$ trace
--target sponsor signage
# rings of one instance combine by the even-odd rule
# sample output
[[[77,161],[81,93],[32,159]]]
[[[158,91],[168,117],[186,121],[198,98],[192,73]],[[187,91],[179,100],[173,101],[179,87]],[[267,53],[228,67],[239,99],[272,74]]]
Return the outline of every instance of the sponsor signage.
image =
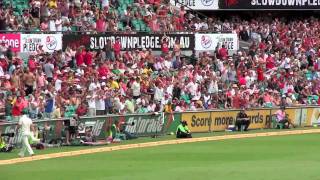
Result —
[[[302,122],[301,123],[302,126],[309,126],[316,125],[314,124],[320,125],[320,109],[319,107],[316,107],[312,108],[307,108],[302,110],[304,117],[301,118]]]
[[[187,7],[186,10],[191,10],[189,9],[196,10],[215,10],[219,8],[218,4],[219,2],[219,0],[171,0],[171,4],[178,7],[182,6],[186,6]]]
[[[64,50],[67,46],[77,46],[75,47],[83,46],[95,50],[101,50],[105,48],[108,40],[111,40],[112,45],[115,42],[116,38],[120,38],[121,45],[123,50],[147,49],[156,50],[161,50],[161,42],[164,34],[149,34],[145,33],[129,34],[112,34],[106,33],[108,34],[90,35],[63,35],[63,46]],[[173,48],[176,40],[180,41],[181,50],[194,50],[194,34],[168,34],[166,35],[169,40],[169,48]]]
[[[93,135],[98,139],[105,139],[107,131],[106,130],[107,126],[106,121],[107,121],[107,117],[103,116],[99,116],[94,118],[88,117],[81,118],[79,123],[78,126],[79,133],[83,133],[88,129],[90,129],[91,130]]]
[[[228,34],[224,33],[226,34],[195,34],[195,50],[200,51],[214,51],[217,47],[221,48],[223,44],[229,51],[237,51],[239,48],[239,42],[237,34],[231,34],[233,33]]]
[[[210,131],[211,126],[213,122],[213,120],[211,117],[211,113],[209,112],[189,112],[187,113],[182,113],[181,118],[181,120],[187,121],[188,126],[191,132],[206,132]]]
[[[226,111],[204,112],[194,112],[182,113],[181,118],[181,120],[183,120],[187,121],[188,125],[189,128],[191,132],[200,132],[217,131],[221,131],[227,129],[229,125],[234,125],[236,120],[237,114],[240,112],[235,110],[233,111]],[[249,129],[255,129],[266,128],[270,122],[271,118],[270,117],[270,110],[251,110],[246,112],[251,122]]]
[[[86,130],[89,129],[91,130],[93,136],[103,139],[104,139],[105,135],[104,127],[105,121],[103,120],[98,120],[94,121],[84,121],[79,124],[79,129],[78,127],[79,133],[85,133]]]
[[[113,123],[119,124],[123,123],[130,124],[134,123],[134,125],[126,125],[124,130],[138,136],[148,136],[157,134],[159,135],[175,131],[181,120],[187,121],[189,129],[193,133],[198,132],[219,131],[223,131],[230,125],[235,125],[236,117],[239,112],[238,110],[227,110],[225,111],[199,112],[173,113],[175,114],[147,114],[120,116],[109,116],[87,117],[81,118],[79,124],[79,132],[85,132],[86,129],[91,128],[93,135],[100,139],[105,139],[107,136],[107,132]],[[305,107],[303,108],[288,108],[285,110],[289,117],[296,125],[309,126],[320,123],[320,107]],[[271,115],[275,113],[278,109],[254,109],[246,111],[246,112],[251,122],[249,129],[269,128],[271,121]],[[54,139],[60,139],[63,134],[64,128],[63,121],[68,119],[60,119],[62,120],[33,121],[39,129],[49,128],[50,130],[46,137],[47,141]],[[13,141],[16,145],[21,142],[21,132],[17,127],[17,123],[12,123],[8,124],[4,124],[0,125],[0,130],[4,133],[10,133],[14,132],[15,134]]]
[[[163,116],[161,115],[144,115],[146,116],[141,115],[133,116],[127,116],[125,117],[126,121],[127,124],[131,124],[134,123],[134,126],[128,125],[125,127],[125,131],[140,136],[148,135],[152,135],[158,133],[162,133],[162,132],[164,129]]]
[[[219,5],[219,9],[262,9],[260,10],[269,9],[294,9],[299,10],[310,9],[320,9],[320,1],[318,0],[220,0]]]
[[[14,52],[20,52],[20,47],[21,45],[20,36],[21,38],[20,34],[0,34],[0,41],[2,45],[2,42],[5,42],[6,47],[12,46],[11,47]]]
[[[39,50],[39,46],[43,46],[42,47],[45,52],[51,52],[59,50],[63,49],[62,48],[62,34],[21,34],[21,52],[26,52],[30,53],[35,52],[38,50]]]
[[[42,131],[45,129],[49,129],[46,132],[46,139],[48,142],[53,139],[60,139],[61,137],[62,131],[64,131],[63,124],[63,120],[53,120],[49,121],[42,121],[34,122],[34,123],[37,127],[39,131],[40,137],[44,136],[43,135]],[[17,123],[13,123],[6,125],[1,125],[0,127],[0,131],[1,129],[2,133],[15,133],[12,143],[14,144],[18,144],[22,142],[21,141],[22,136],[21,129],[18,129]]]
[[[213,121],[211,129],[213,131],[218,131],[225,130],[230,125],[234,125],[236,120],[237,115],[240,111],[219,111],[217,112],[212,112],[211,115]],[[267,125],[270,121],[270,110],[249,110],[251,111],[246,111],[246,113],[251,123],[249,127],[249,129],[255,129],[266,128]]]

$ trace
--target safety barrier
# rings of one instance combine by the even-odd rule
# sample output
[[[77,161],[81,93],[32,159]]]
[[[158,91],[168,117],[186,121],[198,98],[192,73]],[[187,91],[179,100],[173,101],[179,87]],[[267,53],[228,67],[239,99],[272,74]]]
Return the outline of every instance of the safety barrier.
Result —
[[[176,128],[181,120],[187,121],[191,132],[199,132],[222,131],[226,129],[230,124],[234,124],[238,110],[231,109],[229,110],[224,110],[200,111],[177,113],[172,114],[160,113],[137,114],[123,115],[113,115],[90,117],[81,117],[79,124],[79,131],[83,132],[89,127],[92,131],[93,135],[100,139],[105,139],[108,135],[107,133],[113,123],[120,125],[121,124],[127,124],[125,130],[138,136],[143,136],[162,135],[168,133],[175,132]],[[320,106],[308,106],[304,107],[291,107],[286,109],[286,112],[291,120],[299,127],[311,126],[319,123],[320,110]],[[259,129],[270,128],[271,122],[271,115],[280,109],[262,108],[264,109],[251,109],[246,111],[251,122],[249,129]],[[46,139],[59,139],[64,136],[64,127],[63,122],[69,119],[53,119],[51,120],[38,120],[34,121],[41,133],[42,129],[47,129]],[[21,135],[16,122],[0,124],[0,130],[5,133],[15,132],[14,142],[16,143],[20,141]]]

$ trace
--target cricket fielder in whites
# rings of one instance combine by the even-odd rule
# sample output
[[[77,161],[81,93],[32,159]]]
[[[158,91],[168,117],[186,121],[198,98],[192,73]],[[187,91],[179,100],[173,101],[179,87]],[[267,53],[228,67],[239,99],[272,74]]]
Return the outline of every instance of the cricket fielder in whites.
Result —
[[[22,137],[21,142],[22,140],[22,148],[19,154],[17,154],[21,157],[24,157],[26,151],[28,151],[28,152],[31,157],[34,153],[29,143],[29,139],[31,139],[33,141],[37,141],[37,139],[35,139],[31,132],[33,130],[33,126],[32,121],[28,116],[28,110],[26,109],[24,109],[22,113],[23,113],[23,115],[20,119],[18,125],[20,130],[21,127],[21,133]]]

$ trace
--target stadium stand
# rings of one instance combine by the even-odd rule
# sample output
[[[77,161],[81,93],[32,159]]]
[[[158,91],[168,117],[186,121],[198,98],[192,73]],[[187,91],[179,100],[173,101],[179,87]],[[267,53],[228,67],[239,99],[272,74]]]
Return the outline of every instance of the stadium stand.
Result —
[[[239,49],[232,55],[224,45],[212,51],[199,52],[186,56],[179,40],[170,46],[169,42],[161,41],[161,52],[156,53],[148,49],[121,49],[121,41],[106,45],[106,48],[96,51],[84,46],[67,45],[63,50],[54,51],[49,53],[40,48],[26,56],[18,53],[3,40],[0,46],[0,63],[1,90],[4,97],[0,101],[1,109],[5,110],[6,120],[16,120],[24,108],[30,109],[30,116],[34,118],[68,117],[74,114],[91,116],[108,114],[141,113],[163,111],[167,112],[224,108],[298,106],[303,105],[319,105],[320,81],[319,18],[309,17],[302,19],[283,19],[270,16],[250,17],[231,16],[220,19],[214,16],[202,18],[182,8],[174,7],[166,1],[153,0],[85,1],[41,1],[5,0],[2,5],[0,21],[0,29],[6,34],[14,31],[31,32],[49,32],[55,34],[74,32],[78,34],[116,32],[128,33],[147,32],[151,33],[185,31],[202,32],[221,32],[226,31],[237,34],[239,39],[248,43],[250,49]]]

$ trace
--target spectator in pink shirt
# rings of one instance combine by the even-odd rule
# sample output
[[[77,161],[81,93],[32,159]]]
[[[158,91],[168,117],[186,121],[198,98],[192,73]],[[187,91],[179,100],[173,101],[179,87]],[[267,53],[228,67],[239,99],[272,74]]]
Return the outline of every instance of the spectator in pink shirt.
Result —
[[[119,58],[121,50],[121,45],[120,38],[116,38],[116,40],[113,46],[114,53],[116,58]]]
[[[277,122],[284,125],[283,126],[283,127],[288,128],[289,128],[289,125],[293,125],[291,126],[295,127],[294,125],[288,117],[285,111],[285,107],[283,106],[282,108],[275,113]]]
[[[103,13],[101,11],[99,15],[97,18],[96,24],[96,28],[97,32],[104,32],[106,29],[106,19]]]

